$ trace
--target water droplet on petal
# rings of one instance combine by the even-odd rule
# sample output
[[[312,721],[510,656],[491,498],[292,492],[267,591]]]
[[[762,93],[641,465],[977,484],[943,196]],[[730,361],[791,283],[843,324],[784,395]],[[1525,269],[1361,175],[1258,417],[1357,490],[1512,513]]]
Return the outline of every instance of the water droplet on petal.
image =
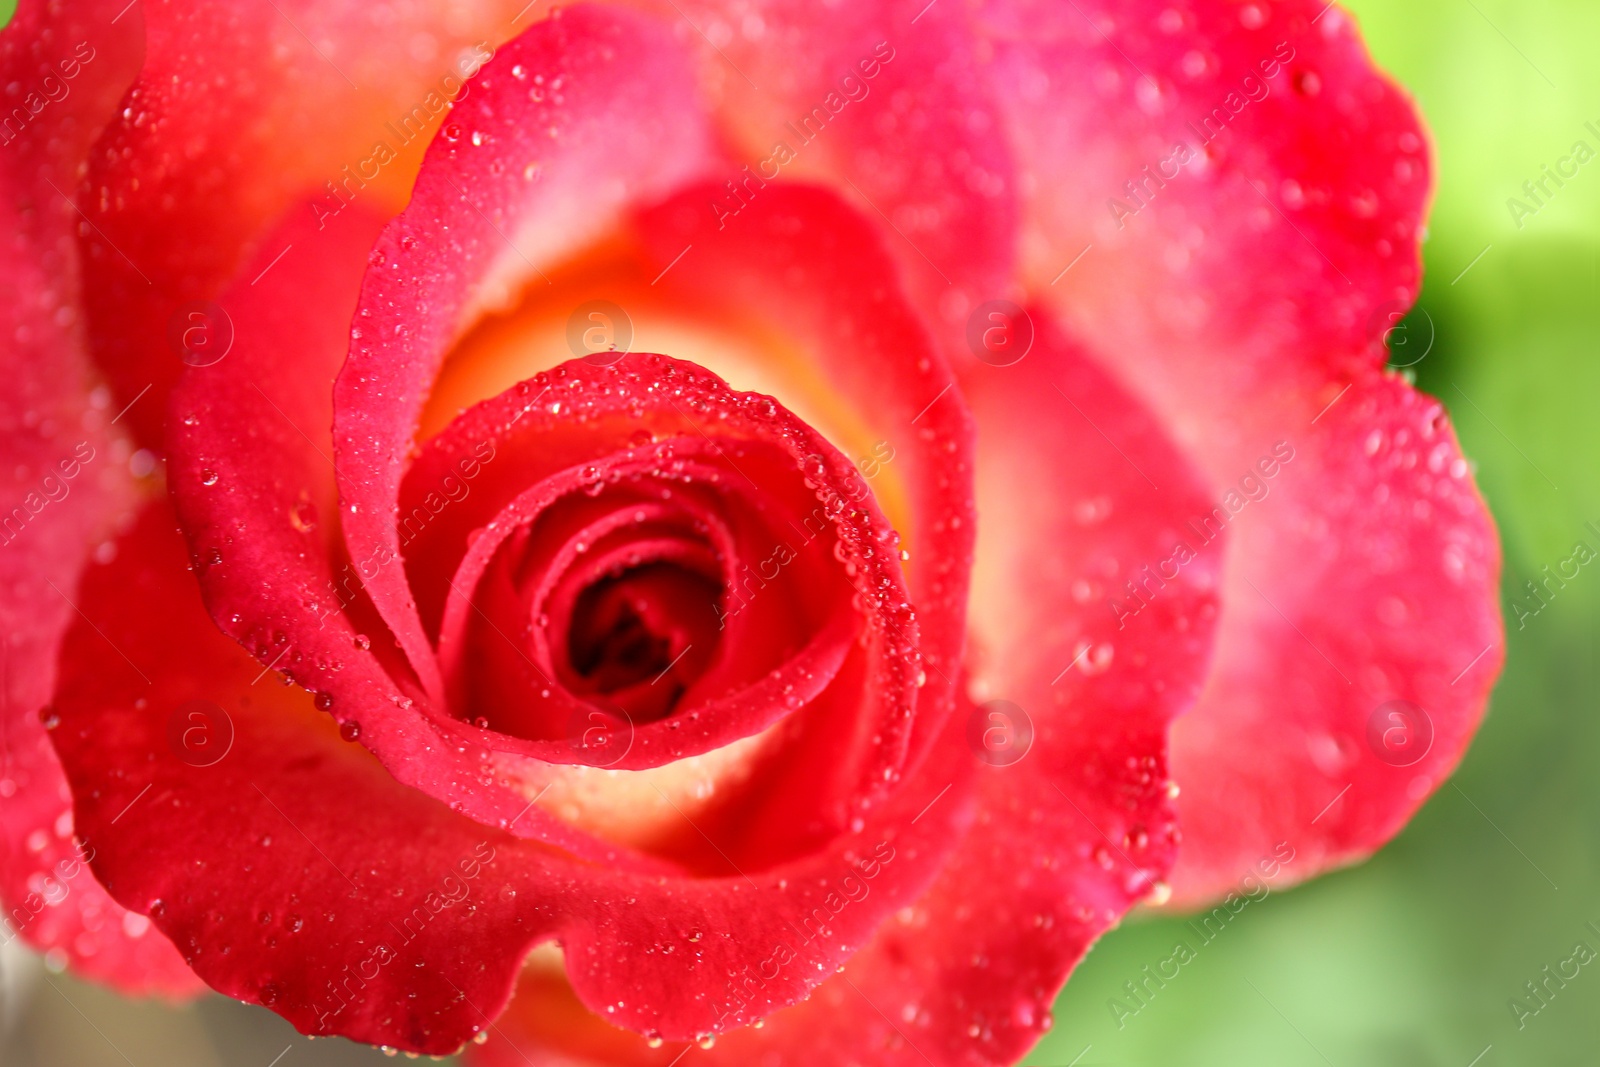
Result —
[[[318,516],[316,506],[309,499],[302,499],[290,508],[289,515],[291,525],[300,532],[310,532],[315,528]]]

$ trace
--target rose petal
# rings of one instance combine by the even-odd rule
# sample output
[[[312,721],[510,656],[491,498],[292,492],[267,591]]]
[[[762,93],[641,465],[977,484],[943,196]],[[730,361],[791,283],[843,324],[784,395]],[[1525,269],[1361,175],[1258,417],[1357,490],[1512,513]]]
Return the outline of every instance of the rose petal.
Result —
[[[716,189],[693,187],[640,216],[636,224],[650,256],[666,270],[657,283],[670,298],[714,321],[720,318],[779,335],[800,350],[791,364],[761,368],[786,386],[784,396],[824,392],[830,415],[865,441],[878,441],[875,491],[881,501],[903,486],[909,587],[918,615],[925,684],[919,699],[917,728],[921,746],[933,743],[954,706],[965,635],[965,616],[974,523],[971,481],[972,422],[953,376],[922,320],[905,301],[882,232],[831,192],[811,186],[773,185],[750,203],[736,225],[721,231],[706,206]]]
[[[401,555],[394,513],[406,454],[432,383],[448,348],[479,306],[540,271],[535,263],[594,237],[633,200],[658,194],[705,164],[713,149],[685,57],[653,19],[620,11],[579,6],[536,26],[501,50],[430,150],[409,206],[380,237],[359,303],[350,354],[336,386],[335,459],[339,466],[346,541],[353,559]],[[384,567],[367,584],[368,593],[404,648],[426,693],[443,695],[438,669],[402,571]]]
[[[979,441],[980,502],[995,521],[980,534],[975,613],[977,683],[990,696],[1009,700],[1031,720],[1027,742],[987,749],[990,765],[981,768],[978,818],[928,893],[881,927],[870,944],[804,1003],[769,1016],[763,1027],[725,1035],[700,1060],[726,1063],[1011,1064],[1050,1026],[1050,1004],[1068,973],[1096,937],[1153,890],[1176,853],[1176,835],[1163,754],[1167,723],[1193,699],[1203,681],[1216,610],[1217,558],[1196,558],[1166,585],[1138,629],[1121,630],[1106,596],[1145,560],[1158,558],[1186,515],[1205,500],[1195,474],[1145,409],[1060,336],[1037,307],[1035,349],[1015,367],[977,368],[963,382],[979,421],[995,429]],[[526,975],[510,1012],[473,1060],[502,1067],[540,1050],[607,1063],[667,1064],[682,1047],[651,1048],[582,1010],[546,971]],[[953,721],[940,747],[963,752],[1004,714],[1021,727],[1015,708],[984,704]]]
[[[79,292],[77,182],[90,141],[106,121],[140,61],[139,12],[118,21],[115,3],[85,3],[66,10],[26,4],[0,34],[0,74],[6,118],[0,156],[0,226],[9,237],[0,264],[0,329],[7,386],[0,396],[0,452],[7,458],[0,481],[4,504],[0,559],[0,659],[0,723],[6,737],[0,771],[0,802],[6,814],[0,834],[0,896],[5,924],[33,946],[129,993],[191,994],[199,984],[164,937],[110,899],[80,862],[66,781],[39,717],[54,684],[58,638],[73,617],[78,575],[87,555],[134,502],[136,491],[105,395],[93,403],[81,321],[73,309]]]
[[[1007,0],[986,7],[979,29],[996,50],[992,69],[1032,197],[1025,213],[1025,276],[1077,320],[1126,347],[1185,353],[1145,388],[1175,398],[1229,366],[1228,385],[1281,373],[1285,362],[1321,372],[1384,362],[1382,335],[1394,323],[1376,312],[1410,306],[1420,280],[1419,238],[1430,186],[1426,143],[1414,109],[1403,93],[1375,69],[1344,10],[1311,0],[1239,5],[1211,0],[1182,9],[1151,3],[1135,11],[1099,0],[1074,6]],[[1282,360],[1285,346],[1300,346],[1302,359]],[[1062,272],[1090,244],[1080,268]],[[1179,165],[1179,144],[1188,146],[1190,162]]]
[[[1223,620],[1214,675],[1197,708],[1176,727],[1172,759],[1186,839],[1175,882],[1177,904],[1192,905],[1223,893],[1282,842],[1297,849],[1293,879],[1363,857],[1392,835],[1455,763],[1476,725],[1499,661],[1498,552],[1492,525],[1436,404],[1375,370],[1385,359],[1383,336],[1416,296],[1429,169],[1424,135],[1410,102],[1374,68],[1344,11],[1311,1],[1274,4],[1210,4],[1143,17],[1105,6],[992,5],[984,14],[1011,123],[1037,198],[1028,211],[1028,275],[1099,352],[1110,353],[1205,472],[1230,533]],[[1365,739],[1392,699],[1422,705],[1436,736],[1426,761],[1398,770]],[[1259,504],[1241,486],[1280,445],[1296,456]],[[1206,155],[1177,167],[1174,144],[1202,147]],[[1137,201],[1124,183],[1144,184]]]
[[[115,121],[93,152],[84,206],[96,228],[85,235],[87,290],[93,352],[124,404],[149,384],[152,396],[127,416],[140,440],[159,448],[166,393],[183,369],[168,341],[169,322],[192,301],[213,300],[237,270],[263,250],[269,227],[287,210],[315,218],[351,201],[381,212],[399,209],[430,136],[448,113],[447,99],[499,43],[528,25],[513,20],[526,0],[476,0],[444,10],[430,4],[390,5],[319,0],[271,0],[209,7],[171,2],[140,4],[147,26],[146,62]]]
[[[607,499],[635,492],[644,503],[685,479],[699,482],[671,489],[675,498],[703,491],[707,526],[718,523],[717,506],[733,530],[725,546],[729,655],[744,660],[732,700],[701,707],[699,722],[654,722],[635,726],[632,748],[618,769],[650,767],[728,743],[800,707],[808,698],[784,701],[785,658],[801,653],[797,646],[774,664],[751,655],[750,641],[772,642],[789,631],[796,646],[824,639],[810,661],[834,665],[812,681],[819,689],[831,680],[844,646],[859,628],[831,625],[860,617],[868,621],[850,658],[870,661],[870,685],[841,685],[828,703],[844,702],[827,734],[833,772],[851,764],[843,738],[875,736],[852,794],[875,794],[903,764],[913,696],[917,627],[906,608],[903,580],[887,549],[891,534],[852,464],[811,429],[766,396],[735,393],[703,370],[659,356],[635,354],[604,368],[574,360],[468,410],[429,444],[405,483],[425,487],[441,482],[471,442],[493,441],[494,457],[470,492],[420,530],[408,551],[410,577],[431,618],[443,611],[441,647],[475,683],[485,679],[485,652],[498,656],[532,619],[519,602],[520,620],[471,606],[488,564],[511,534],[553,499],[584,503],[583,482],[598,490],[593,508],[625,517],[635,505]],[[794,572],[776,591],[755,596],[739,580],[779,540],[798,543]],[[542,702],[562,705],[542,714],[560,723],[578,704],[529,660],[518,654],[504,659],[509,668],[529,667],[530,688],[556,692],[531,694],[517,714],[539,715]],[[576,762],[566,744],[509,745],[474,735],[471,741],[559,762]],[[570,531],[547,535],[549,555],[586,529],[581,510]],[[837,547],[809,544],[837,528]],[[629,473],[642,476],[649,488],[630,490]],[[749,616],[732,599],[750,596]],[[408,503],[424,496],[418,487],[406,493]],[[838,501],[835,514],[821,498]],[[464,559],[452,576],[448,563]],[[603,551],[598,540],[584,551]],[[813,776],[809,793],[821,791]]]
[[[347,580],[352,562],[344,556],[332,447],[332,388],[357,295],[356,284],[382,219],[354,208],[319,233],[310,219],[294,212],[277,233],[290,243],[300,240],[312,254],[252,283],[241,278],[221,299],[237,336],[233,351],[215,365],[191,368],[172,395],[170,485],[209,608],[220,627],[258,657],[260,676],[274,669],[318,694],[343,728],[380,756],[400,780],[505,826],[520,814],[516,829],[613,863],[623,855],[528,807],[521,794],[480,784],[477,755],[447,744],[430,722],[409,708],[425,698],[362,589]],[[293,361],[279,358],[283,350],[299,353]]]
[[[1295,450],[1267,498],[1249,504],[1227,527],[1231,542],[1216,666],[1200,705],[1173,730],[1172,774],[1184,789],[1178,803],[1185,839],[1174,878],[1177,904],[1198,904],[1233,887],[1282,842],[1296,850],[1286,874],[1292,882],[1364,857],[1396,833],[1455,766],[1475,731],[1504,655],[1497,596],[1500,562],[1496,533],[1441,405],[1391,376],[1360,374],[1319,418],[1316,395],[1298,404],[1297,418],[1248,420],[1265,441],[1279,431]],[[1216,502],[1227,512],[1240,493],[1235,486]],[[1341,393],[1330,383],[1325,404]]]
[[[713,0],[685,0],[664,10],[695,27],[689,41],[714,44],[701,53],[705,76],[720,88],[719,110],[737,139],[736,159],[705,200],[722,225],[735,232],[743,226],[743,203],[763,199],[768,180],[823,180],[885,230],[883,237],[902,264],[910,293],[938,334],[959,338],[972,305],[1012,292],[1019,204],[1012,148],[1007,141],[1002,108],[984,71],[984,57],[960,6],[919,0],[823,5],[796,0],[760,0],[733,8]]]
[[[97,844],[95,872],[119,900],[151,915],[213,987],[239,999],[269,1006],[308,1033],[335,1033],[420,1053],[450,1053],[501,1012],[528,949],[553,937],[563,945],[573,983],[586,1004],[623,1026],[679,1039],[744,1023],[800,999],[929,882],[969,815],[967,769],[947,758],[930,761],[896,798],[826,848],[802,860],[755,874],[703,879],[663,877],[594,864],[472,821],[398,782],[359,745],[348,744],[302,692],[252,683],[259,666],[206,618],[168,509],[154,504],[119,544],[115,563],[88,572],[80,600],[86,619],[69,632],[57,705],[62,721],[53,738],[73,784],[81,831]],[[208,766],[180,759],[166,739],[169,720],[196,700],[211,701],[211,719],[232,724],[232,747]],[[759,962],[780,939],[798,946],[783,974],[736,998],[727,977]],[[107,654],[109,642],[147,673],[149,683]],[[919,820],[918,811],[948,786],[951,794]]]

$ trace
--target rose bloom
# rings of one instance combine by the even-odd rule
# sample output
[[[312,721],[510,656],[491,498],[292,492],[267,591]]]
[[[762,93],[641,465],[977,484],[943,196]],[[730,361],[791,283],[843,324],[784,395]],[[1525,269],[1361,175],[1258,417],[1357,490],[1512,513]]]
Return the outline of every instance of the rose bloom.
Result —
[[[1092,942],[1136,906],[1224,907],[1366,856],[1399,829],[1461,757],[1500,665],[1497,538],[1441,405],[1386,368],[1386,334],[1416,296],[1431,163],[1414,107],[1371,63],[1347,14],[1318,0],[639,3],[27,1],[0,37],[4,261],[4,738],[0,886],[8,926],[51,963],[131,993],[186,997],[207,987],[277,1012],[304,1032],[501,1063],[972,1064],[1014,1063],[1051,1027],[1050,1003]]]

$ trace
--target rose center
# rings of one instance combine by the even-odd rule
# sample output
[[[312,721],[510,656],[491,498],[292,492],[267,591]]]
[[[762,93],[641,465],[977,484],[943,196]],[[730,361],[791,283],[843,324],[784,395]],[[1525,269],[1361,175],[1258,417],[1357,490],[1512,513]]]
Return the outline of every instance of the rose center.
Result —
[[[720,582],[676,563],[658,562],[633,567],[590,584],[575,600],[567,632],[566,655],[571,674],[567,685],[574,693],[602,695],[641,723],[668,715],[710,664],[719,639],[718,610],[722,592]]]

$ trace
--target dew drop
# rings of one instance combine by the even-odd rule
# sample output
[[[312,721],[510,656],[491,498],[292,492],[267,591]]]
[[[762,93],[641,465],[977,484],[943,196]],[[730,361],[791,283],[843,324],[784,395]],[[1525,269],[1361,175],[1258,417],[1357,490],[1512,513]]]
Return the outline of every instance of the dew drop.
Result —
[[[318,516],[316,506],[308,500],[301,500],[289,509],[289,517],[291,525],[299,532],[309,532],[315,529]]]

